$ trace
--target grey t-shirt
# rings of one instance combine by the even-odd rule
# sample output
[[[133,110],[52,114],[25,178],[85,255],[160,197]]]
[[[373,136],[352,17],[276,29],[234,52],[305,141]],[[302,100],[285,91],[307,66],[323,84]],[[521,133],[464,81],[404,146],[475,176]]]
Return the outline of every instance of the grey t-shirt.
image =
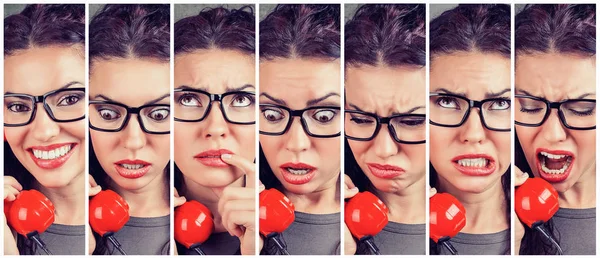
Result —
[[[119,242],[127,255],[169,255],[170,246],[170,215],[150,218],[131,217],[122,229],[113,235]],[[121,255],[119,251],[114,248],[110,242],[108,242],[108,254]]]
[[[49,251],[54,255],[85,255],[85,234],[86,230],[84,225],[74,225],[52,224],[47,230],[40,235],[41,240],[45,243]],[[29,243],[26,245],[35,245],[35,255],[45,255],[47,254],[32,241],[26,240]]]
[[[281,236],[288,251],[292,255],[339,255],[341,239],[340,234],[340,213],[326,214],[312,214],[295,211],[295,221],[283,232]],[[273,243],[270,241],[264,245],[268,253],[275,248]]]
[[[374,241],[382,255],[425,255],[426,251],[425,247],[426,245],[426,224],[404,224],[393,222],[389,222],[380,233],[374,236]]]
[[[558,241],[565,255],[596,255],[596,234],[595,230],[596,226],[596,208],[582,209],[574,209],[560,208],[553,217],[555,227],[555,231],[558,231],[559,239]]]
[[[486,234],[480,234],[458,233],[456,236],[449,240],[451,244],[455,247],[459,255],[510,255],[510,248],[511,244],[510,233],[510,228],[496,233]],[[451,253],[443,246],[439,245],[442,255],[450,255]]]
[[[239,238],[235,236],[231,236],[228,232],[221,232],[219,233],[215,233],[210,236],[208,240],[201,244],[200,249],[207,255],[240,255],[240,243]],[[199,255],[193,250],[189,249],[184,253],[187,255]]]

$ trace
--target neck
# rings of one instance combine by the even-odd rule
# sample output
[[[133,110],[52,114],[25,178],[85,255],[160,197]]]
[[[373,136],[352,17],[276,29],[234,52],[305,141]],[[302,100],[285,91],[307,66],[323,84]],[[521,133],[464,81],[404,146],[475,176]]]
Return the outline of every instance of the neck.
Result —
[[[451,186],[440,177],[440,191],[449,193],[458,199],[465,208],[466,226],[460,231],[464,233],[480,234],[497,233],[510,227],[507,216],[506,211],[507,204],[504,195],[501,180],[499,180],[494,185],[480,193],[470,193],[461,191]]]
[[[158,217],[165,216],[170,214],[169,189],[165,183],[167,179],[166,177],[166,173],[162,173],[154,179],[147,185],[139,189],[132,190],[124,189],[113,183],[111,184],[112,188],[122,197],[126,200],[130,208],[129,211],[130,216],[135,217]]]
[[[313,214],[328,214],[340,212],[340,200],[339,177],[338,177],[333,180],[314,192],[303,194],[298,194],[285,190],[283,192],[285,196],[289,198],[294,205],[296,211]]]
[[[389,211],[388,215],[389,221],[406,224],[424,224],[426,221],[425,217],[426,215],[426,203],[425,205],[426,195],[425,178],[422,179],[403,189],[395,192],[385,192],[376,190],[376,194],[386,205]]]
[[[180,196],[185,196],[187,201],[194,200],[199,202],[208,208],[212,213],[215,226],[215,232],[223,232],[227,231],[225,227],[222,223],[222,219],[221,215],[218,210],[218,203],[223,190],[227,186],[223,187],[209,187],[198,184],[189,177],[183,176],[183,182],[182,191],[180,192]],[[235,186],[242,187],[244,183],[244,178],[243,176],[233,182],[229,186]]]
[[[565,192],[559,192],[559,206],[563,208],[575,208],[579,209],[592,208],[596,207],[596,180],[595,165],[592,171],[588,171],[588,173],[584,173],[576,183]]]
[[[34,188],[38,189],[43,194],[52,202],[55,208],[55,224],[72,225],[85,225],[85,173],[82,171],[69,183],[65,186],[58,188],[48,188],[43,186],[38,183],[34,183]]]

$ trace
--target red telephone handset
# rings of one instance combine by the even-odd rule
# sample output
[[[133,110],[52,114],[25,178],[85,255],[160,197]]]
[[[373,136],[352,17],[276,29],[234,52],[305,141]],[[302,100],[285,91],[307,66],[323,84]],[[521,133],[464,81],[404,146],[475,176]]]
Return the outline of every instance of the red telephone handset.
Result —
[[[429,198],[430,208],[430,238],[436,243],[444,245],[453,255],[457,254],[456,249],[447,241],[451,238],[455,236],[463,229],[466,224],[465,209],[463,205],[453,196],[447,193],[438,193]]]
[[[515,190],[515,210],[520,220],[527,226],[540,232],[556,247],[559,254],[563,252],[561,248],[551,235],[548,232],[542,224],[546,222],[559,210],[558,194],[551,184],[541,178],[529,178]]]
[[[366,243],[374,254],[380,255],[379,250],[373,241],[373,236],[377,235],[388,223],[388,208],[380,199],[370,192],[366,191],[357,194],[347,201],[344,208],[345,212],[344,220],[351,234],[360,241]]]
[[[266,241],[273,241],[282,253],[289,255],[286,248],[283,243],[279,238],[281,233],[287,229],[291,225],[295,218],[295,209],[293,203],[288,198],[275,188],[264,190],[259,194],[259,230],[262,236],[266,238]]]
[[[19,193],[14,201],[10,202],[5,201],[5,206],[4,210],[8,224],[19,234],[35,242],[42,250],[48,254],[52,254],[51,253],[43,242],[39,237],[39,234],[43,233],[55,220],[55,210],[54,206],[50,200],[37,190],[24,190]]]
[[[117,249],[121,254],[126,255],[120,244],[115,238],[113,234],[121,229],[126,224],[129,219],[129,207],[126,201],[114,191],[110,190],[102,190],[92,198],[89,203],[89,223],[93,230],[101,236],[107,238]]]
[[[191,200],[176,208],[174,212],[174,228],[175,240],[185,246],[186,248],[195,250],[199,255],[205,255],[205,253],[201,250],[200,245],[207,240],[214,230],[214,224],[213,215],[207,207],[197,201]]]

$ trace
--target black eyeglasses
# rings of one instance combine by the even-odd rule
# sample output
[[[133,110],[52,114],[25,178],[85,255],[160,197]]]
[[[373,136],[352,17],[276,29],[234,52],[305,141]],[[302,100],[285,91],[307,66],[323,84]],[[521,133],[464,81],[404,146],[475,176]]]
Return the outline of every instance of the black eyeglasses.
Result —
[[[170,134],[170,121],[169,123],[170,108],[170,104],[157,104],[145,105],[138,107],[129,107],[120,103],[105,101],[99,101],[89,100],[90,112],[90,116],[89,120],[91,128],[98,131],[109,132],[117,132],[126,127],[132,114],[137,114],[138,121],[143,132],[150,134]]]
[[[479,115],[484,127],[489,130],[506,132],[511,130],[511,102],[509,98],[492,98],[479,101],[471,100],[465,97],[453,94],[437,93],[430,93],[430,124],[445,127],[458,127],[464,124],[467,120],[470,114],[471,108],[477,108],[480,110]]]
[[[277,136],[285,134],[291,126],[294,117],[299,117],[303,128],[307,135],[318,138],[327,138],[336,137],[341,135],[340,128],[340,119],[338,115],[340,111],[340,107],[324,106],[320,106],[312,107],[300,110],[293,110],[284,106],[269,104],[260,104],[261,113],[259,127],[260,134]]]
[[[186,89],[175,89],[175,110],[174,117],[175,121],[184,122],[198,122],[204,120],[210,112],[213,101],[219,101],[220,110],[226,121],[233,124],[255,124],[256,119],[255,112],[255,92],[238,91],[221,94],[211,94],[202,90]]]
[[[10,93],[4,95],[4,126],[11,127],[25,126],[31,123],[35,117],[37,109],[37,103],[43,103],[44,110],[53,121],[62,123],[67,122],[74,122],[85,118],[85,103],[83,100],[85,96],[85,88],[68,88],[51,91],[41,96],[35,96],[26,94]]]
[[[348,139],[360,141],[370,141],[378,134],[382,124],[387,124],[390,136],[398,143],[409,144],[421,144],[426,142],[426,118],[425,114],[408,114],[396,115],[388,117],[380,117],[375,114],[359,111],[353,111],[345,110],[345,135]]]
[[[551,113],[551,109],[557,109],[559,118],[561,122],[566,128],[576,130],[592,130],[596,128],[595,110],[596,106],[596,100],[590,99],[572,99],[559,102],[551,102],[543,98],[526,95],[517,95],[515,97],[517,105],[515,112],[515,125],[534,127],[541,126],[547,119]]]

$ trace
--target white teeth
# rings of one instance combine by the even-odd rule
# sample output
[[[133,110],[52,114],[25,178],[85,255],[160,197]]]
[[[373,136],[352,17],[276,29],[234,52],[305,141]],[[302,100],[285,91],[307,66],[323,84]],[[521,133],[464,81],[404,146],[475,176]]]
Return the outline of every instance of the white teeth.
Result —
[[[54,149],[55,150],[46,151],[34,149],[31,150],[36,158],[41,159],[47,160],[54,159],[61,157],[67,154],[71,149],[71,145],[67,145]]]
[[[298,169],[286,168],[287,171],[295,175],[302,175],[306,174],[311,170],[307,169]]]
[[[134,170],[139,169],[144,167],[144,165],[140,164],[121,164],[119,165],[125,168],[130,170]]]
[[[568,156],[566,155],[550,154],[551,153],[544,152],[540,152],[540,154],[548,158],[553,159],[560,159]]]
[[[459,165],[467,167],[483,167],[487,166],[488,162],[489,161],[485,158],[477,158],[473,159],[461,159],[457,161]]]
[[[542,171],[548,174],[563,174],[570,165],[572,160],[570,156],[565,163],[562,168],[558,169],[551,169],[546,167],[546,159],[542,158],[541,161],[541,165]]]

